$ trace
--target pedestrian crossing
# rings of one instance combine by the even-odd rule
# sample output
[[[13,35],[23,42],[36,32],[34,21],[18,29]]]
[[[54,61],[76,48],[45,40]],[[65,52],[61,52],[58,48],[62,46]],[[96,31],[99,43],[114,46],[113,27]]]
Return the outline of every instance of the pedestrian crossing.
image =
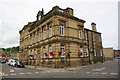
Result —
[[[31,75],[38,74],[43,73],[41,74],[50,73],[55,73],[51,71],[39,71],[30,69],[22,68],[11,68],[9,71],[9,73],[6,73],[0,72],[0,76],[5,76],[3,77],[12,76],[16,76],[21,75],[19,76],[26,75]],[[91,75],[89,74],[98,75],[111,75],[112,76],[113,75],[114,76],[119,74],[115,72],[110,72],[110,73],[102,71],[102,70],[107,69],[105,67],[103,68],[97,69],[93,69],[89,71],[60,71],[61,73],[65,73],[76,74],[84,74]],[[58,73],[59,73],[59,72],[55,72]]]
[[[26,72],[16,73],[4,74],[6,75],[3,74],[1,75],[1,72],[0,74],[1,76],[5,76],[3,77],[7,76],[11,76],[22,75],[26,75],[27,74],[28,75],[41,73],[49,73],[51,72],[47,72],[43,71],[45,72],[41,71],[43,72]]]
[[[39,72],[39,71],[37,72],[36,70],[35,72],[20,72],[20,73],[11,73],[11,74],[5,74],[6,73],[0,72],[0,75],[1,75],[5,77],[5,76],[16,76],[16,75],[33,75],[33,74],[39,74],[39,73],[43,73],[44,74],[44,73],[51,73],[50,71],[41,71]],[[94,74],[94,75],[113,75],[113,76],[118,75],[118,73],[113,73],[113,72],[112,73],[108,73],[108,72],[77,72],[77,71],[67,71],[68,73],[72,73],[72,74]],[[52,72],[52,73],[54,73]]]
[[[111,72],[110,73],[106,72],[95,72],[91,71],[87,72],[83,72],[73,71],[67,71],[67,73],[76,73],[80,74],[78,73],[87,74],[93,74],[106,75],[118,75],[118,73],[114,72],[115,73]]]

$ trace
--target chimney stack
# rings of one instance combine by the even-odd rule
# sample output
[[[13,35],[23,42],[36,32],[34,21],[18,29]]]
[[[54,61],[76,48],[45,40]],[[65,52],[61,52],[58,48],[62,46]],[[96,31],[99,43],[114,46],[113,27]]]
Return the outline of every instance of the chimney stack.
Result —
[[[44,15],[44,11],[42,7],[42,11],[40,11],[38,12],[36,18],[37,16],[37,21],[39,21]]]
[[[72,16],[73,16],[73,9],[68,7],[65,9],[64,8],[64,12]]]
[[[92,28],[93,31],[97,31],[96,26],[96,24],[92,22],[91,24]]]

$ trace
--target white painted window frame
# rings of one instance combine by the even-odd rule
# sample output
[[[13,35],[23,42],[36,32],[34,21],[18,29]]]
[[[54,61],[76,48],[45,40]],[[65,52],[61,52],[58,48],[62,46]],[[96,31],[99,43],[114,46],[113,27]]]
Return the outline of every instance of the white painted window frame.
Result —
[[[94,47],[94,56],[97,56],[96,49]]]
[[[95,34],[93,32],[92,36],[94,42],[95,40]]]
[[[46,39],[46,31],[44,29],[43,34],[43,39]]]
[[[52,28],[50,26],[49,31],[49,37],[52,37]]]
[[[41,39],[41,33],[39,31],[38,36],[38,41],[42,40]]]
[[[82,52],[82,55],[79,57],[83,57],[83,47],[80,47],[80,52]]]
[[[79,38],[82,39],[82,29],[79,29]]]
[[[87,32],[85,32],[84,36],[85,34],[85,40],[87,40]]]
[[[100,56],[103,56],[103,53],[101,48],[100,51]]]
[[[60,27],[60,36],[64,36],[64,25],[61,24]]]
[[[89,51],[87,47],[86,50],[86,56],[89,56]]]

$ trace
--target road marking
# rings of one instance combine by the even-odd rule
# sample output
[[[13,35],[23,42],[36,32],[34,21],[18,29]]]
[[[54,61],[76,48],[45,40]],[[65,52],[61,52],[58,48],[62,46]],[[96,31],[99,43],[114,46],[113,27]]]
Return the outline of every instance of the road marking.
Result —
[[[13,68],[16,70],[24,70],[21,68]]]
[[[3,75],[6,76],[8,76],[8,74]]]
[[[14,73],[12,74],[9,75],[18,75]]]
[[[107,72],[103,72],[100,74],[107,74]]]
[[[26,73],[28,74],[32,74],[34,73],[28,72]]]
[[[78,73],[76,72],[71,72],[74,73]]]
[[[0,72],[0,76],[4,76],[6,74],[4,72]]]
[[[89,66],[81,66],[85,68]]]
[[[10,69],[10,72],[16,72],[12,69]]]
[[[92,72],[86,72],[88,74]]]
[[[109,73],[112,75],[117,75],[119,73]]]
[[[34,73],[38,73],[40,72],[36,72]]]
[[[98,72],[93,72],[93,74],[98,74]]]
[[[26,73],[19,73],[21,75]]]
[[[49,73],[50,73],[50,71],[46,71]]]
[[[43,73],[47,73],[45,72],[40,72]]]
[[[104,67],[103,68],[95,69],[91,69],[94,71],[101,71],[107,68]]]

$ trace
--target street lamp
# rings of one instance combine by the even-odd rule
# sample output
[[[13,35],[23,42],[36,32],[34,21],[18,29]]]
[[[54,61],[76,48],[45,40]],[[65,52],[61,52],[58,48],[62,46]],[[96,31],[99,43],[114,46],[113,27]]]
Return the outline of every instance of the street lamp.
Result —
[[[67,61],[66,63],[66,58],[67,52],[64,52],[64,56],[65,64],[65,71],[67,67],[66,68]]]
[[[36,67],[36,54],[34,54],[35,64],[35,69]]]

